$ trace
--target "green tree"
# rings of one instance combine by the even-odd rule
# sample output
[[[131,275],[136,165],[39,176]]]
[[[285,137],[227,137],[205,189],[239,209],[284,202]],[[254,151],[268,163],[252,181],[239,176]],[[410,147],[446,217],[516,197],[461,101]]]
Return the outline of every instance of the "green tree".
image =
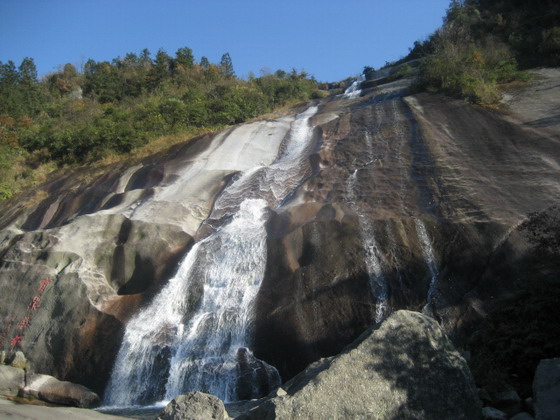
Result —
[[[229,52],[228,54],[227,52],[222,55],[220,63],[220,69],[223,75],[227,77],[235,77],[235,74],[231,58]]]
[[[40,110],[40,106],[43,99],[41,87],[37,79],[37,72],[33,59],[29,58],[24,58],[17,70],[13,61],[11,60],[4,64],[0,61],[0,114],[10,115],[14,117],[28,116],[32,116]]]
[[[21,104],[18,97],[18,74],[14,62],[10,60],[5,64],[0,61],[0,114],[15,115],[19,115],[21,112]]]
[[[201,67],[205,68],[209,68],[210,67],[210,63],[207,57],[203,56],[202,55],[200,62]]]
[[[18,75],[15,64],[11,59],[6,64],[0,63],[0,84],[3,86],[15,86],[17,83]]]
[[[73,90],[78,85],[79,81],[79,76],[75,66],[69,63],[66,63],[61,71],[52,74],[47,78],[47,82],[49,87],[51,91],[56,92],[60,94],[67,94]]]
[[[37,82],[37,71],[36,66],[32,58],[26,57],[22,61],[19,67],[18,66],[19,76],[20,82],[26,84],[33,84]]]
[[[124,92],[125,84],[121,74],[116,67],[112,66],[109,62],[99,62],[97,63],[89,59],[85,66],[85,82],[84,93],[89,96],[96,99],[101,103],[107,103],[121,100],[124,96]]]
[[[447,10],[446,16],[444,19],[444,24],[449,24],[450,22],[454,22],[461,25],[467,25],[469,18],[466,7],[463,0],[452,0],[448,9]]]
[[[18,83],[22,98],[24,110],[24,113],[29,116],[33,115],[39,111],[40,111],[41,105],[44,99],[42,90],[37,78],[37,70],[33,58],[25,57],[22,61],[19,67],[18,66],[19,78]]]
[[[126,67],[135,67],[140,65],[140,58],[134,53],[127,53],[122,61],[123,66]]]
[[[275,76],[281,79],[285,79],[287,76],[287,72],[281,69],[277,69],[275,73],[274,72]]]
[[[183,47],[178,49],[176,53],[175,58],[172,62],[172,69],[174,73],[179,73],[194,68],[194,57],[191,49],[187,47]]]
[[[157,53],[154,61],[148,75],[148,87],[153,90],[161,84],[165,79],[169,78],[173,59],[166,52],[163,48],[160,48]]]
[[[150,68],[152,64],[151,54],[149,50],[146,48],[142,50],[140,57],[140,64],[145,67],[148,68]]]

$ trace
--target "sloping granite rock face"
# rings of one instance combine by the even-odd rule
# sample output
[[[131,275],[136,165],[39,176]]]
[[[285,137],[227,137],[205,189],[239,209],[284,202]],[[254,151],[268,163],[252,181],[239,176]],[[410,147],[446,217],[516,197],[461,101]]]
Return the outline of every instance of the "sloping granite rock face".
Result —
[[[129,166],[114,168],[100,175],[86,169],[83,173],[62,176],[42,187],[49,197],[30,207],[26,202],[27,196],[16,202],[2,203],[0,213],[0,288],[11,293],[2,293],[0,299],[0,348],[10,352],[22,348],[37,371],[86,385],[101,394],[107,380],[123,335],[123,323],[155,294],[174,273],[180,260],[190,248],[201,224],[209,215],[216,196],[233,175],[241,171],[272,162],[276,157],[293,117],[242,125],[210,136],[205,136]]]
[[[287,394],[267,399],[237,419],[300,419],[323,418],[418,419],[479,419],[481,415],[481,405],[474,382],[466,363],[434,320],[421,314],[407,311],[396,311],[377,329],[369,330],[339,355],[314,363],[283,386]]]
[[[293,197],[269,222],[267,270],[257,304],[255,355],[278,367],[283,378],[288,379],[312,361],[334,354],[378,318],[377,313],[406,308],[432,314],[457,344],[465,343],[472,331],[500,299],[528,282],[554,278],[560,270],[560,247],[556,247],[560,198],[560,133],[537,130],[514,118],[445,97],[425,94],[403,96],[403,82],[397,82],[362,93],[360,100],[327,102],[316,119],[322,130],[322,142],[315,156],[314,172]]]
[[[278,368],[284,381],[292,377],[312,361],[336,354],[368,328],[398,309],[406,308],[431,314],[457,343],[462,343],[502,296],[514,291],[521,281],[557,278],[560,247],[555,246],[560,204],[560,134],[552,128],[524,124],[522,120],[440,96],[425,94],[406,96],[407,80],[362,91],[357,99],[330,98],[321,102],[319,112],[313,116],[314,149],[307,158],[305,179],[278,208],[271,210],[267,226],[267,259],[264,279],[256,301],[253,351],[256,357]],[[24,350],[33,367],[62,379],[84,384],[98,393],[103,390],[122,337],[124,323],[161,289],[191,246],[228,220],[218,214],[209,219],[216,198],[236,174],[271,163],[280,153],[294,116],[254,123],[199,138],[149,158],[97,174],[87,169],[79,176],[64,174],[43,187],[48,197],[31,206],[30,196],[0,205],[0,287],[11,292],[0,294],[0,351]]]

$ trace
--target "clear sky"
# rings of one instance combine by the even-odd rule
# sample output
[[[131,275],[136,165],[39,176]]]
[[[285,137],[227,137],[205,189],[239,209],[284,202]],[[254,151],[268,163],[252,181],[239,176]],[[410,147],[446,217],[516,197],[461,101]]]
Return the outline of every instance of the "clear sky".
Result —
[[[184,46],[191,48],[197,62],[203,55],[216,64],[224,52],[229,52],[237,75],[244,78],[252,70],[258,77],[263,69],[305,70],[319,81],[335,81],[359,74],[365,65],[377,67],[406,55],[415,40],[423,39],[441,25],[449,0],[0,0],[0,61],[13,60],[17,66],[25,56],[34,58],[40,76],[57,70],[58,66],[70,62],[78,67],[90,58],[98,61],[111,60],[130,52],[138,53],[147,47],[154,55],[162,47],[171,55]]]

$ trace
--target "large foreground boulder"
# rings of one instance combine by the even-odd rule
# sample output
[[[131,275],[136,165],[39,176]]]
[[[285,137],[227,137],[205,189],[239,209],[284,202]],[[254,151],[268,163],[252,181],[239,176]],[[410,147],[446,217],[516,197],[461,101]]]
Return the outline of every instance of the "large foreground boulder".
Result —
[[[455,349],[435,320],[419,313],[401,310],[393,314],[377,329],[370,329],[340,355],[316,362],[283,386],[286,393],[280,392],[244,414],[238,419],[308,419],[331,418],[456,420],[463,419],[481,419],[481,407],[474,381],[465,361]]]
[[[44,401],[56,404],[86,408],[91,408],[95,407],[99,404],[100,400],[98,395],[84,386],[65,381],[61,381],[49,375],[33,374],[28,376],[27,381],[27,385],[20,391],[20,396],[37,398]]]
[[[223,420],[228,418],[223,402],[218,398],[212,395],[199,392],[192,392],[179,396],[172,400],[159,415],[156,420]]]

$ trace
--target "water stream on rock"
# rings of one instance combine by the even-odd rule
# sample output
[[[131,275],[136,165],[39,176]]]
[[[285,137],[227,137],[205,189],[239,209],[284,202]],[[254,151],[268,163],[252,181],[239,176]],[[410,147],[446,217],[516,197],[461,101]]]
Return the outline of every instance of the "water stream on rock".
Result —
[[[277,208],[302,181],[309,169],[307,159],[312,147],[312,127],[308,121],[318,110],[314,106],[297,116],[286,139],[281,152],[273,164],[248,170],[236,177],[217,199],[210,219],[228,221],[194,246],[182,262],[176,274],[146,308],[129,321],[104,398],[104,404],[108,406],[127,406],[151,404],[161,400],[169,400],[182,393],[197,390],[213,394],[226,401],[261,397],[280,384],[280,377],[275,368],[255,358],[250,350],[253,321],[253,304],[263,278],[266,262],[266,231],[267,207]]]
[[[354,99],[359,97],[361,93],[361,83],[366,80],[365,79],[365,75],[361,74],[345,91],[343,95],[345,99]]]
[[[388,288],[387,281],[383,273],[381,260],[379,246],[375,238],[376,235],[373,223],[371,221],[362,210],[356,195],[357,187],[357,178],[359,169],[356,169],[348,179],[347,184],[347,198],[351,208],[357,213],[360,229],[360,233],[365,253],[365,262],[369,278],[371,291],[376,303],[376,311],[375,320],[378,324],[389,314],[388,297]],[[369,133],[366,133],[366,144],[368,147],[368,153],[371,153],[372,143]],[[373,159],[369,159],[365,166],[369,165],[373,163]]]
[[[431,277],[426,299],[426,303],[422,310],[422,313],[437,319],[437,315],[435,307],[435,301],[437,294],[437,290],[439,273],[431,241],[429,237],[424,223],[419,218],[414,218],[417,235],[419,239],[424,259],[429,270]]]

